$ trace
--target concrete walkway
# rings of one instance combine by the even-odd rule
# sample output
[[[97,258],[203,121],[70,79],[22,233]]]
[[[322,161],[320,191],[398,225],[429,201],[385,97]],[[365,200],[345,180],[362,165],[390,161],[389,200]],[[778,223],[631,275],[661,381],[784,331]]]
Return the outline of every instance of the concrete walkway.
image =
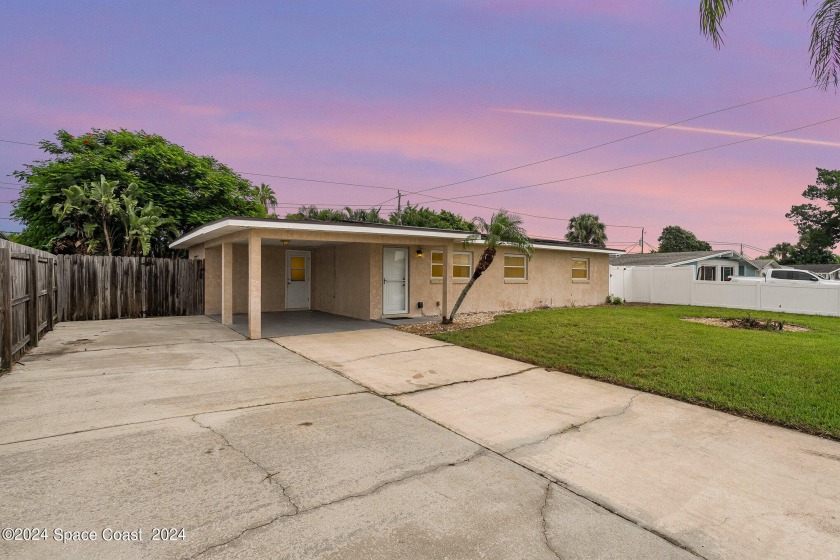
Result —
[[[465,438],[439,423],[463,424],[470,408],[505,411],[503,402],[483,402],[478,392],[452,406],[453,392],[480,385],[467,383],[492,373],[499,381],[526,379],[521,364],[465,351],[385,329],[306,335],[252,341],[206,317],[60,323],[12,373],[0,378],[0,517],[2,528],[43,528],[47,542],[0,540],[0,558],[331,558],[335,559],[470,558],[695,558],[671,541],[694,542],[675,531],[651,531],[634,515],[615,515],[597,503],[617,509],[623,495],[603,499],[553,483],[534,465],[555,451],[549,448],[528,465],[524,446],[514,460],[492,450],[500,434],[532,426],[527,420],[504,429],[501,415],[486,427],[486,444],[477,433]],[[185,529],[170,541],[153,541],[155,528]],[[318,354],[342,375],[298,354]],[[408,395],[386,399],[365,386],[375,386],[388,394],[415,393]],[[553,415],[546,413],[540,429],[553,429]],[[406,408],[414,407],[440,419],[432,421]],[[428,390],[445,382],[448,388]]]
[[[548,480],[587,507],[615,513],[637,531],[659,536],[700,558],[762,559],[777,558],[837,559],[840,555],[840,443],[815,437],[664,398],[540,368],[395,331],[360,331],[275,339],[277,343],[331,369],[449,429]],[[546,537],[561,558],[572,557],[562,541]],[[554,508],[559,491],[546,494],[546,508]],[[645,557],[644,551],[637,551],[620,557]]]

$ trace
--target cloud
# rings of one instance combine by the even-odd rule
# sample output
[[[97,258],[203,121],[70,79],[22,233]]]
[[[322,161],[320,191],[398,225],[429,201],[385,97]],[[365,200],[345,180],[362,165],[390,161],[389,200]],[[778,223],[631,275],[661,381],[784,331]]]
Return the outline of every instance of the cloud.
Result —
[[[771,133],[762,133],[764,134],[711,128],[696,127],[680,125],[669,125],[665,123],[650,122],[577,114],[572,114],[516,109],[496,109],[500,112],[536,116],[616,124],[627,125],[652,129],[666,128],[669,130],[745,138],[752,138],[771,141],[787,142],[834,147],[840,147],[840,142],[785,136],[765,136]]]

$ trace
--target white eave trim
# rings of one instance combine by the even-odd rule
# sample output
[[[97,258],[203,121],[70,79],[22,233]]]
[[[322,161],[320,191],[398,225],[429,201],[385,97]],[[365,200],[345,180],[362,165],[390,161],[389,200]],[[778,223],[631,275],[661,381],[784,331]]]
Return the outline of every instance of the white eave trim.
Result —
[[[231,218],[202,226],[174,241],[169,247],[176,249],[188,248],[194,245],[208,241],[233,231],[226,231],[214,237],[213,232],[224,229],[238,231],[254,228],[276,230],[368,234],[398,237],[417,237],[435,239],[448,239],[454,241],[465,241],[473,233],[469,232],[465,233],[415,229],[382,228],[331,222],[321,224],[289,222],[275,222],[264,220],[254,220]],[[624,252],[606,248],[589,248],[541,243],[534,243],[534,249],[574,252],[612,254],[620,255]]]
[[[597,253],[616,255],[621,255],[625,252],[606,248],[596,248],[598,247],[589,248],[561,245],[534,243],[533,245],[535,249],[552,250],[572,252]]]
[[[329,222],[321,224],[286,222],[275,222],[263,220],[231,219],[225,219],[212,224],[202,226],[171,243],[170,248],[186,248],[212,238],[189,243],[197,237],[204,237],[220,229],[227,228],[235,228],[239,230],[258,228],[258,229],[322,232],[371,234],[399,237],[422,237],[458,240],[464,240],[471,234],[467,232],[462,234],[458,233],[429,230],[425,231],[414,229],[381,228]]]

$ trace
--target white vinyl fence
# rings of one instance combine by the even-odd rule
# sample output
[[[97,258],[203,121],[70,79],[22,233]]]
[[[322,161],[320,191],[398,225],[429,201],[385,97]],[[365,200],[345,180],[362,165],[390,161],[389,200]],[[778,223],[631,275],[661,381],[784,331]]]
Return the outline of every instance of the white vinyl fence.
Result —
[[[694,280],[694,267],[632,267],[610,266],[610,293],[630,302],[722,307],[819,315],[840,316],[840,286],[812,285],[783,285],[763,282],[743,283],[704,281]]]

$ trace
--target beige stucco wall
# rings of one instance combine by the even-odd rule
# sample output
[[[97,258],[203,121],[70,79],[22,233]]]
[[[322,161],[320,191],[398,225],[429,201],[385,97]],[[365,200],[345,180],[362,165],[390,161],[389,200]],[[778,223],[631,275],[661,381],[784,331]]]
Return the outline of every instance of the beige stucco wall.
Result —
[[[474,285],[461,307],[461,311],[471,312],[537,308],[542,306],[557,307],[584,306],[602,304],[609,292],[609,255],[549,250],[536,250],[528,265],[528,281],[504,281],[504,254],[516,251],[501,249],[490,267]],[[414,316],[440,314],[440,304],[442,296],[442,281],[431,279],[431,251],[441,246],[423,245],[424,255],[421,259],[415,256],[418,246],[407,246],[409,254],[409,315]],[[375,318],[381,317],[381,304],[382,245],[374,246],[371,257],[371,302],[370,317]],[[572,258],[588,258],[590,262],[590,281],[572,281]],[[451,309],[468,280],[451,279],[448,300]],[[473,268],[484,250],[477,248],[467,252],[473,253]],[[461,245],[453,245],[450,251],[465,251]],[[425,303],[422,311],[416,306],[421,301]]]
[[[371,245],[358,243],[340,245],[321,247],[312,250],[312,308],[321,311],[363,319],[371,319],[370,310],[370,286],[374,283],[370,274]]]
[[[262,307],[263,311],[282,311],[285,307],[285,279],[284,275],[285,257],[285,249],[281,247],[262,245],[261,287]],[[221,314],[221,280],[222,273],[221,264],[222,250],[221,245],[204,249],[190,249],[190,255],[204,254],[205,261],[205,313],[210,315]],[[244,244],[233,244],[233,313],[247,313],[248,307],[248,246]]]
[[[350,243],[305,249],[311,251],[312,309],[363,319],[375,319],[382,316],[382,255],[384,246],[406,247],[409,258],[409,316],[439,315],[442,296],[442,282],[431,279],[431,251],[442,248],[441,242],[432,240],[429,244]],[[460,311],[466,312],[595,305],[604,302],[609,290],[609,260],[606,254],[538,249],[528,264],[528,281],[505,281],[503,276],[504,254],[511,251],[501,249],[491,267],[477,282],[466,298]],[[262,311],[282,311],[285,307],[285,246],[262,245]],[[220,314],[221,291],[221,246],[190,249],[190,257],[205,258],[205,275],[206,313]],[[234,243],[234,288],[233,301],[234,313],[246,313],[248,305],[248,251],[245,243]],[[590,280],[582,282],[571,280],[572,258],[588,258],[590,262]],[[451,309],[467,280],[451,279],[448,300]],[[480,257],[482,248],[472,249],[474,267]],[[458,243],[450,245],[450,251],[464,251]],[[417,249],[422,247],[424,254],[422,258],[416,256]],[[425,304],[422,312],[416,305],[421,301]]]

